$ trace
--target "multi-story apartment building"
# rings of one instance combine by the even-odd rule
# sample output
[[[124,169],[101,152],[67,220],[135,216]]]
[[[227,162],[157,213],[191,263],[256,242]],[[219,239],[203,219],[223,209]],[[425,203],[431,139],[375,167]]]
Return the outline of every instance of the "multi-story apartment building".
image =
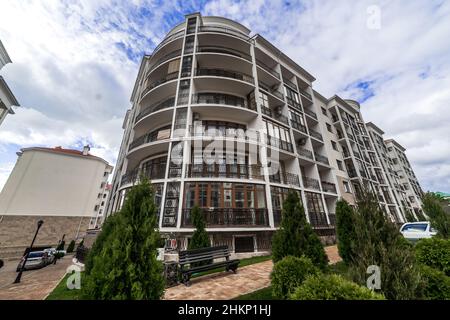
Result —
[[[0,126],[8,114],[14,114],[12,107],[15,106],[20,106],[18,102],[5,81],[1,75],[0,78]],[[0,42],[0,70],[7,64],[12,62],[8,54],[1,41]]]
[[[64,234],[66,241],[81,238],[89,227],[89,223],[97,214],[104,198],[97,195],[104,194],[109,175],[112,171],[112,167],[104,160],[89,153],[89,147],[85,146],[83,151],[66,149],[60,147],[52,148],[35,147],[22,149],[18,154],[18,159],[0,195],[0,257],[7,252],[15,251],[23,252],[23,248],[29,245],[36,229],[37,220],[43,220],[44,224],[36,239],[36,245],[55,245]]]
[[[327,99],[311,88],[315,78],[260,35],[250,36],[250,30],[238,23],[222,17],[204,17],[199,14],[187,15],[185,21],[172,29],[151,55],[143,58],[131,99],[132,107],[127,113],[123,124],[124,134],[113,180],[113,185],[107,206],[107,214],[119,211],[129,189],[143,174],[153,182],[158,209],[160,233],[177,237],[180,247],[185,247],[193,230],[189,209],[198,204],[204,214],[213,244],[227,244],[236,252],[269,250],[272,234],[280,224],[283,201],[290,190],[297,191],[304,205],[308,220],[321,236],[332,236],[334,232],[335,205],[340,196],[354,204],[356,191],[366,182],[380,195],[380,200],[394,221],[403,221],[389,186],[380,183],[377,174],[386,181],[386,177],[361,115],[359,103],[336,96]]]
[[[95,207],[96,215],[95,217],[91,218],[91,220],[89,224],[89,228],[92,229],[96,229],[100,228],[103,223],[105,218],[106,206],[107,201],[109,196],[109,194],[112,188],[112,185],[108,183],[105,187],[103,191],[103,192],[98,193],[97,199],[101,199],[99,204]]]

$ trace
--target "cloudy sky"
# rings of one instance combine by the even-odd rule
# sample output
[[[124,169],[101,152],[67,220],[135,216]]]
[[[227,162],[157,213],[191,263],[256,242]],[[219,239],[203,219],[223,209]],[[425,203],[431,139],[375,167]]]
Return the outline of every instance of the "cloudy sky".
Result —
[[[225,0],[200,1],[104,0],[40,0],[0,0],[0,38],[14,63],[4,67],[1,72],[21,105],[13,116],[8,116],[0,128],[0,190],[5,182],[16,161],[16,153],[20,148],[30,146],[60,146],[80,149],[86,142],[93,146],[91,152],[115,163],[123,132],[121,126],[124,115],[130,104],[129,100],[142,55],[151,52],[169,29],[183,20],[185,14],[198,11],[205,15],[220,15],[236,20],[268,39],[317,78],[313,87],[327,97],[336,94],[361,101],[364,120],[373,122],[385,130],[387,138],[394,138],[407,148],[407,154],[424,189],[450,192],[450,1],[440,0],[369,0],[264,1],[260,0],[243,1]]]

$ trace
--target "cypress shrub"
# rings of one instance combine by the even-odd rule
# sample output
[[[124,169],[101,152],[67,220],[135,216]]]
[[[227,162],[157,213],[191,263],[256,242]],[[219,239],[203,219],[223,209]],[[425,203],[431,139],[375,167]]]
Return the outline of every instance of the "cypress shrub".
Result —
[[[74,251],[75,245],[75,240],[72,240],[69,244],[67,248],[67,253],[72,253]]]
[[[210,247],[210,240],[208,234],[205,229],[206,225],[204,217],[199,207],[195,205],[191,210],[191,217],[195,230],[190,240],[188,248],[189,250],[203,248]]]
[[[353,260],[355,255],[353,251],[355,246],[356,235],[355,224],[355,214],[349,204],[344,200],[339,200],[336,205],[336,230],[338,243],[337,243],[340,256],[347,265]]]
[[[277,262],[288,256],[300,257],[304,255],[310,259],[314,265],[322,269],[327,268],[328,259],[321,242],[319,238],[307,221],[302,204],[296,192],[290,192],[287,197],[283,205],[282,220],[281,219],[280,229],[276,231],[272,239],[272,253],[273,261]]]
[[[84,297],[91,299],[138,300],[147,299],[145,300],[160,299],[164,291],[165,282],[163,276],[163,264],[157,260],[157,249],[160,239],[159,231],[157,230],[156,209],[152,190],[149,181],[143,178],[139,184],[131,188],[121,211],[115,214],[113,219],[109,221],[109,232],[102,241],[102,247],[97,250],[97,254],[91,257],[92,266],[90,272],[86,274],[84,284],[82,288]]]
[[[445,212],[442,205],[439,197],[434,194],[429,192],[424,195],[422,199],[423,205],[423,210],[428,216],[432,225],[437,231],[438,235],[446,239],[450,238],[450,215]]]

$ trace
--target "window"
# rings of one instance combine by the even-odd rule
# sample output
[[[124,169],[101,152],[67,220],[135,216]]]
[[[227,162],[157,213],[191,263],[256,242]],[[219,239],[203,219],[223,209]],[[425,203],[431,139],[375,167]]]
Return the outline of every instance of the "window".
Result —
[[[108,172],[104,172],[104,176],[105,178],[108,174]]]
[[[94,210],[94,211],[98,211],[99,209],[99,205],[95,205]]]
[[[343,165],[342,161],[338,160],[337,161],[337,165],[339,170],[344,171]]]
[[[338,148],[336,142],[332,141],[331,142],[332,146],[335,151],[338,151]]]
[[[325,115],[326,117],[327,113],[327,112],[325,108],[323,107],[321,107],[321,108],[323,115]]]
[[[333,133],[331,125],[328,123],[326,123],[327,129],[330,133]]]
[[[102,182],[100,186],[101,189],[102,187],[102,190],[105,186],[105,182]]]
[[[347,181],[343,181],[344,191],[347,193],[351,193],[350,186],[348,182]]]
[[[260,98],[263,106],[267,108],[269,108],[268,95],[262,92],[260,92],[259,95]]]

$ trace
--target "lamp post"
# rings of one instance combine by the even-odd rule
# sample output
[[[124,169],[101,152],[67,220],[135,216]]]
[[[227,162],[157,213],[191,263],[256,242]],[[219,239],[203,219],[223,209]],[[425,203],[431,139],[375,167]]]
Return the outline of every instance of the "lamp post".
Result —
[[[29,253],[30,253],[36,238],[39,231],[39,230],[44,222],[43,220],[39,220],[37,223],[37,229],[34,236],[28,251],[26,254],[24,262],[21,267],[19,273],[16,278],[14,282],[15,283],[20,283],[21,278],[23,270],[24,270],[26,263],[28,259]]]

